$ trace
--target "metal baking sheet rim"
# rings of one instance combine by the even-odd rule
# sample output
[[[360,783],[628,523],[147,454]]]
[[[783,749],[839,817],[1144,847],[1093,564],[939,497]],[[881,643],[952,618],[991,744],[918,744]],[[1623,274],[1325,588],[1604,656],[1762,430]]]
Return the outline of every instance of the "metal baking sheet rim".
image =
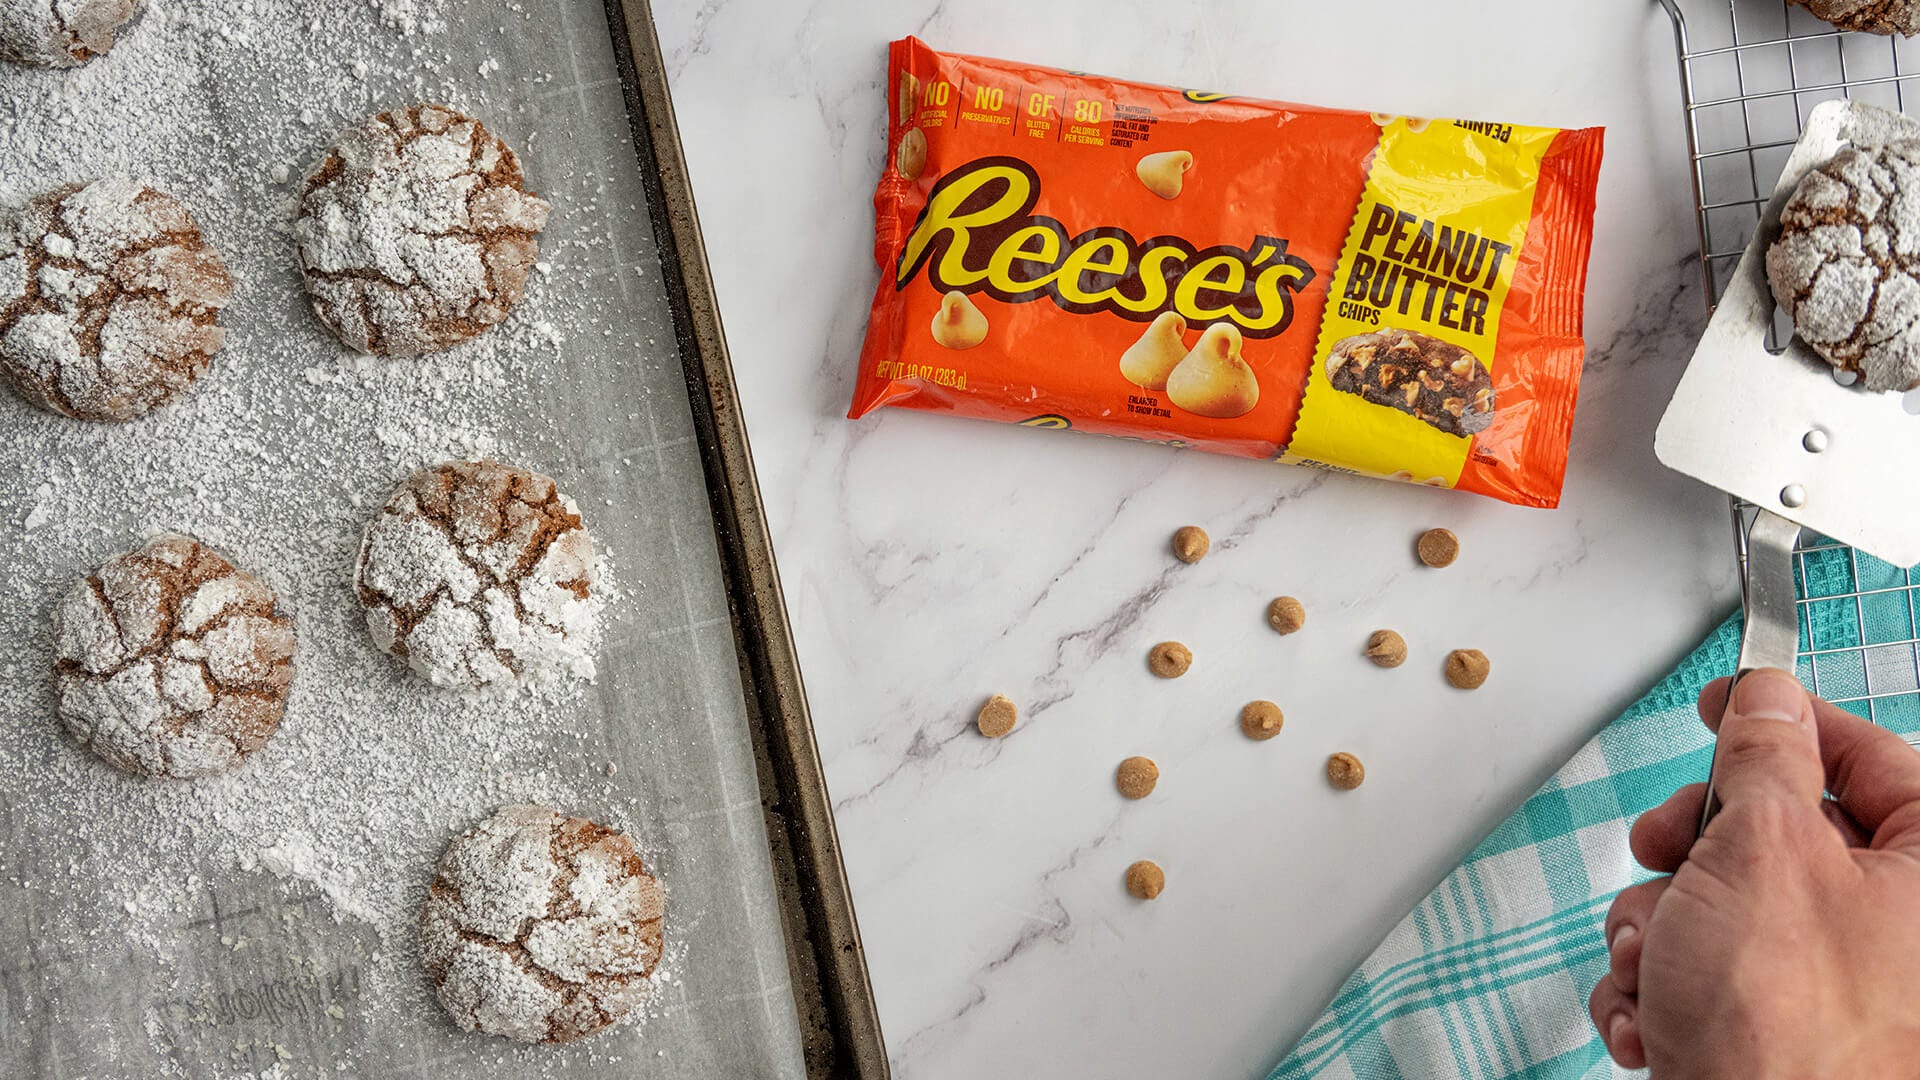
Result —
[[[673,110],[670,90],[648,0],[605,0],[635,144],[668,280],[669,301],[691,400],[733,619],[734,634],[751,720],[761,791],[809,1077],[889,1077],[887,1057],[787,614]]]

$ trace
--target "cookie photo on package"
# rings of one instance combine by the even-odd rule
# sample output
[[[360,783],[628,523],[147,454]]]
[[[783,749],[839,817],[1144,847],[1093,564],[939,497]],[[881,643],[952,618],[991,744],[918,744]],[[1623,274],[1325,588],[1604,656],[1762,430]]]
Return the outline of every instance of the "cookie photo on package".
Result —
[[[1584,351],[1582,310],[1603,131],[1390,116],[1183,90],[937,51],[910,37],[889,49],[889,146],[876,195],[876,260],[881,268],[849,417],[889,405],[1032,426],[1075,430],[1477,492],[1524,506],[1558,504]]]

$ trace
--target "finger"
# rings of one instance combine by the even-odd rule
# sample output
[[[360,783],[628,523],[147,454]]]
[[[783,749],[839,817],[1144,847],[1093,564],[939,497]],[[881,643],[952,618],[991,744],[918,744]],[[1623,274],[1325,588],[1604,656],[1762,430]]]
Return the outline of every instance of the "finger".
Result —
[[[1776,669],[1758,669],[1740,678],[1734,686],[1728,708],[1720,723],[1714,770],[1716,790],[1723,805],[1729,809],[1745,804],[1780,803],[1799,805],[1813,812],[1824,791],[1825,780],[1811,698],[1792,675]]]
[[[1732,680],[1727,676],[1709,682],[1698,697],[1697,708],[1702,721],[1708,729],[1717,733],[1720,725],[1720,721],[1726,710]]]
[[[1637,994],[1639,967],[1644,930],[1660,897],[1668,888],[1672,879],[1664,877],[1624,888],[1615,898],[1609,908],[1605,923],[1605,933],[1608,946],[1612,981],[1625,995]]]
[[[1589,1005],[1590,1018],[1615,1061],[1626,1069],[1644,1068],[1645,1056],[1641,1043],[1637,1020],[1637,1001],[1620,990],[1609,975],[1601,979],[1590,996]]]
[[[1634,823],[1629,834],[1630,849],[1635,859],[1647,869],[1662,873],[1673,873],[1685,859],[1697,836],[1704,801],[1705,783],[1694,783],[1682,787],[1664,803],[1643,813]]]
[[[1821,807],[1822,813],[1834,827],[1848,848],[1859,848],[1868,846],[1872,840],[1872,836],[1859,826],[1836,800],[1823,800]]]
[[[1814,708],[1827,787],[1848,815],[1870,835],[1876,834],[1892,815],[1901,808],[1920,803],[1920,756],[1900,736],[1834,705],[1815,699]]]

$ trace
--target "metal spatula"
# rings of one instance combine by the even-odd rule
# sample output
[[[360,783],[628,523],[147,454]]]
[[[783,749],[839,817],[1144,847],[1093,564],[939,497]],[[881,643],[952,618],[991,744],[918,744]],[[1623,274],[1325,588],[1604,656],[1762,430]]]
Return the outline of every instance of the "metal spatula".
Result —
[[[1803,527],[1905,567],[1920,563],[1920,485],[1899,482],[1920,460],[1920,419],[1906,413],[1899,393],[1873,393],[1838,380],[1834,368],[1796,338],[1777,354],[1766,347],[1776,308],[1765,273],[1765,254],[1778,235],[1782,208],[1803,177],[1847,146],[1874,146],[1896,138],[1920,138],[1920,123],[1883,109],[1851,101],[1821,103],[1811,114],[1764,214],[1658,427],[1654,449],[1663,464],[1754,504],[1759,509],[1750,533],[1743,583],[1744,631],[1736,679],[1761,666],[1795,671],[1800,633],[1792,566],[1795,543]],[[1718,807],[1710,777],[1702,829]]]

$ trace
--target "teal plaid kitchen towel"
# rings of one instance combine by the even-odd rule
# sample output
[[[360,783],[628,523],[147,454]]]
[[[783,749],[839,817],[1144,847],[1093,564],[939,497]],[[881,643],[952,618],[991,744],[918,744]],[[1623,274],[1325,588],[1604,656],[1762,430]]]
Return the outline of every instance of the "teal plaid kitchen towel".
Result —
[[[1740,626],[1738,616],[1723,624],[1664,680],[1578,752],[1403,920],[1350,979],[1269,1080],[1305,1078],[1579,1078],[1639,1075],[1614,1066],[1587,1018],[1586,995],[1609,966],[1602,932],[1606,909],[1617,890],[1651,876],[1632,861],[1626,841],[1631,820],[1684,785],[1704,778],[1711,762],[1711,737],[1696,717],[1695,700],[1705,683],[1735,670]],[[1920,726],[1920,657],[1916,657],[1916,595],[1920,570],[1904,570],[1836,545],[1815,543],[1798,557],[1803,627],[1799,678],[1823,696],[1907,736]]]

